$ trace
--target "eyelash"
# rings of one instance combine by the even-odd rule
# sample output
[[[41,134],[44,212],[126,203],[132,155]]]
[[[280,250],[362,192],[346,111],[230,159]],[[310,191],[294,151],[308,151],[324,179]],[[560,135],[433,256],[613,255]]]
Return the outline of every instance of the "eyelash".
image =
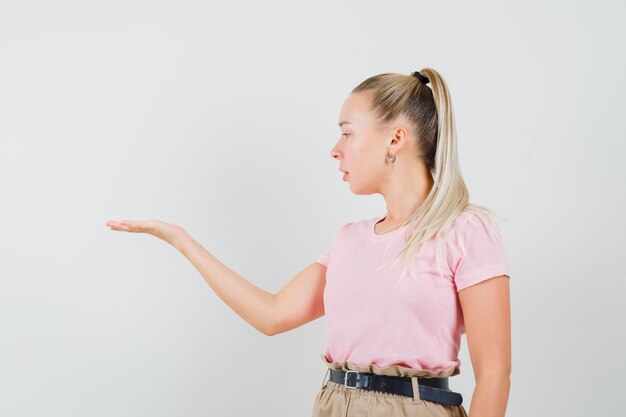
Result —
[[[346,137],[350,135],[348,134],[344,134],[346,133],[342,134],[342,136],[346,136]]]

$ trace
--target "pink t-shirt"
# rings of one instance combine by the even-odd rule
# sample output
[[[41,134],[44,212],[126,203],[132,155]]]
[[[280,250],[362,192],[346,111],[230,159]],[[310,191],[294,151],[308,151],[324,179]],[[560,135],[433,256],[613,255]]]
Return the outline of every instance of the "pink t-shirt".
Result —
[[[377,270],[381,264],[392,259],[402,248],[407,226],[381,235],[374,234],[374,225],[386,216],[382,216],[345,224],[335,235],[328,252],[315,261],[327,266],[324,296],[325,315],[328,328],[328,338],[325,356],[330,362],[348,361],[361,366],[375,364],[382,368],[393,365],[436,371],[452,371],[451,376],[460,373],[460,361],[458,357],[461,336],[465,331],[462,312],[457,292],[484,280],[502,275],[509,276],[508,263],[500,236],[491,234],[482,216],[470,211],[463,211],[455,220],[466,251],[465,257],[454,248],[457,241],[450,225],[445,229],[454,245],[442,239],[440,256],[443,280],[435,261],[435,237],[426,241],[414,258],[411,266],[414,277],[405,274],[401,280],[397,279],[405,266],[403,262]],[[383,254],[387,238],[391,239],[384,259]]]

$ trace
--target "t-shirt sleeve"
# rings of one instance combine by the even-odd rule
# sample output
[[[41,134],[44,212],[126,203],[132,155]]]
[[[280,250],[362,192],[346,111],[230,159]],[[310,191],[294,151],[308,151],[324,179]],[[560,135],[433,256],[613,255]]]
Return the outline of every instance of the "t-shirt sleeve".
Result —
[[[336,232],[327,251],[316,259],[315,262],[319,263],[327,267],[333,252],[333,248],[340,237],[345,231],[352,223],[346,223]]]
[[[322,255],[317,259],[314,261],[321,264],[327,267],[328,266],[328,262],[330,258],[330,248],[326,253]]]
[[[457,292],[463,289],[488,279],[504,275],[510,278],[508,262],[501,235],[498,231],[492,231],[487,222],[481,215],[474,213],[469,217],[462,230],[461,237],[465,252],[461,254],[454,275]]]

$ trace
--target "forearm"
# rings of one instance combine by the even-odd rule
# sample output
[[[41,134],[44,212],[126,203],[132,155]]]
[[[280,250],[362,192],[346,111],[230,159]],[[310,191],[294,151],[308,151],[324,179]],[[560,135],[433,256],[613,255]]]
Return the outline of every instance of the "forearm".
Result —
[[[234,311],[247,322],[262,333],[269,335],[274,326],[274,295],[256,286],[239,275],[225,265],[210,253],[189,235],[185,233],[176,239],[171,245],[177,249],[190,261],[217,295]]]
[[[486,374],[477,379],[475,390],[473,394],[468,417],[504,417],[505,415],[510,389],[510,378],[508,374],[494,374],[492,375]]]

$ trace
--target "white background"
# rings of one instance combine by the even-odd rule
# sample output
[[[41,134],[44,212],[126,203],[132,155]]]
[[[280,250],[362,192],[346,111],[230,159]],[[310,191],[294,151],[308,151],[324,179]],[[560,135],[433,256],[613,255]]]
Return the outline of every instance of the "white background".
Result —
[[[180,252],[152,236],[109,231],[107,219],[157,219],[181,225],[217,258],[255,284],[273,293],[324,252],[341,224],[386,213],[382,196],[353,196],[329,153],[339,136],[339,109],[352,88],[371,75],[433,67],[445,77],[453,98],[463,173],[474,203],[490,207],[509,221],[501,225],[510,262],[513,333],[513,372],[507,416],[614,415],[620,410],[625,346],[620,321],[624,316],[624,192],[625,110],[624,1],[329,2],[87,1],[0,1],[0,416],[309,416],[326,368],[319,357],[326,344],[325,318],[273,338],[260,334],[227,307]],[[451,388],[463,393],[468,411],[474,382],[466,341],[463,337],[461,375],[451,378]]]

